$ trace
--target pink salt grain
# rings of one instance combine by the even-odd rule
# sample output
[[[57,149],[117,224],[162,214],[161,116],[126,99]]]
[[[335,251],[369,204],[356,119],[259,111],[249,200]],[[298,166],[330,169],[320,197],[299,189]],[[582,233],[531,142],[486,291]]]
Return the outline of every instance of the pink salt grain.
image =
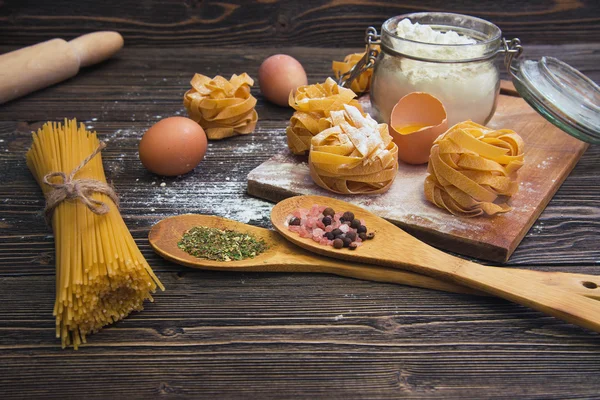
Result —
[[[343,223],[339,220],[343,216],[342,212],[336,213],[333,217],[330,225],[325,226],[322,221],[324,217],[323,212],[327,207],[325,206],[314,205],[309,209],[296,209],[288,219],[288,224],[292,217],[300,218],[300,226],[291,225],[287,226],[290,231],[298,233],[303,238],[309,238],[322,245],[333,246],[333,241],[324,236],[326,232],[331,232],[335,229],[339,229],[344,233],[352,232],[357,233],[357,230],[350,227],[349,224]],[[358,248],[361,244],[362,240],[357,236],[353,242]],[[364,220],[360,220],[361,224],[364,225]]]

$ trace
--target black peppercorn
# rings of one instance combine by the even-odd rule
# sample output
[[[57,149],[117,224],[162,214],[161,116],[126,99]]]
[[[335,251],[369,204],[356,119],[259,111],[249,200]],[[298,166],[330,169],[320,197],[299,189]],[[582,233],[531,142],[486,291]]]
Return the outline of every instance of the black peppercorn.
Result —
[[[367,240],[367,234],[363,232],[364,233],[360,233],[359,232],[358,237],[363,241]]]
[[[350,239],[352,241],[356,240],[356,233],[352,231],[350,231],[346,233],[345,236],[346,237]]]
[[[374,232],[371,232],[366,235],[366,236],[368,240],[370,240],[374,238],[375,234]]]
[[[337,229],[333,229],[332,232],[335,237],[338,237],[342,235],[343,233],[340,229],[336,228]]]
[[[357,244],[353,242],[354,243],[352,243],[347,247],[351,250],[355,250],[358,246]]]
[[[342,239],[343,243],[343,247],[348,247],[352,242],[351,238],[345,237]]]
[[[367,231],[367,230],[366,226],[362,225],[360,225],[357,229],[357,233],[366,233]]]
[[[350,225],[350,227],[354,229],[359,229],[357,228],[361,225],[360,220],[356,219],[352,220],[352,221]]]
[[[335,212],[332,208],[328,207],[322,212],[324,216],[329,216],[333,218],[335,214]]]
[[[327,226],[331,225],[332,221],[331,217],[327,216],[322,219],[322,223],[326,226]]]
[[[342,248],[344,244],[342,240],[338,238],[333,241],[333,247],[337,249],[341,249]]]
[[[289,221],[289,225],[292,226],[299,226],[301,223],[301,219],[297,218],[298,217],[294,217]]]
[[[329,240],[334,240],[335,238],[335,237],[332,232],[327,232],[323,235]]]

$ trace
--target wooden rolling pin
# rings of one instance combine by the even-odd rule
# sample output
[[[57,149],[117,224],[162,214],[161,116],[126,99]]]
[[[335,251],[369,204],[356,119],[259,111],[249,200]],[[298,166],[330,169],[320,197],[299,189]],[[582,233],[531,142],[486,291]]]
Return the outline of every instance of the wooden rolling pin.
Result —
[[[75,76],[80,68],[98,63],[110,57],[123,47],[123,38],[118,32],[108,31],[100,31],[81,36],[68,42],[62,39],[54,39],[8,53],[0,55],[0,104]]]

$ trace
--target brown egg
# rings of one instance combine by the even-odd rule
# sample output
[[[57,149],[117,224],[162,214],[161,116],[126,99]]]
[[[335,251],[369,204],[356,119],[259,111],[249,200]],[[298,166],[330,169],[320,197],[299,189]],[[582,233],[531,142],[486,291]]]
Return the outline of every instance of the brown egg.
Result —
[[[168,176],[174,176],[184,174],[195,168],[204,157],[207,147],[207,140],[204,130],[193,120],[183,117],[169,117],[158,122],[146,131],[139,145],[139,156],[142,163],[148,170],[159,175]]]
[[[300,86],[307,85],[307,77],[304,69],[300,63],[294,58],[290,56],[282,54],[278,54],[269,57],[263,61],[259,69],[259,82],[260,90],[267,100],[281,106],[288,106],[288,100],[290,92]]]
[[[398,147],[398,159],[410,164],[422,164],[428,162],[431,148],[438,136],[446,131],[448,127],[446,110],[440,100],[427,93],[413,92],[400,99],[393,109],[390,118],[389,132]]]

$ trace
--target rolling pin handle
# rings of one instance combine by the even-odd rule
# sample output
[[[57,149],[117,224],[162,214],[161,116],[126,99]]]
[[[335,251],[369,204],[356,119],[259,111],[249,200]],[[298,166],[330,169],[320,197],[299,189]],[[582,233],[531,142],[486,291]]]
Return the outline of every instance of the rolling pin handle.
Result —
[[[77,56],[79,57],[80,67],[84,67],[92,65],[108,59],[122,48],[124,44],[123,38],[118,32],[112,31],[100,31],[83,35],[68,42]]]

